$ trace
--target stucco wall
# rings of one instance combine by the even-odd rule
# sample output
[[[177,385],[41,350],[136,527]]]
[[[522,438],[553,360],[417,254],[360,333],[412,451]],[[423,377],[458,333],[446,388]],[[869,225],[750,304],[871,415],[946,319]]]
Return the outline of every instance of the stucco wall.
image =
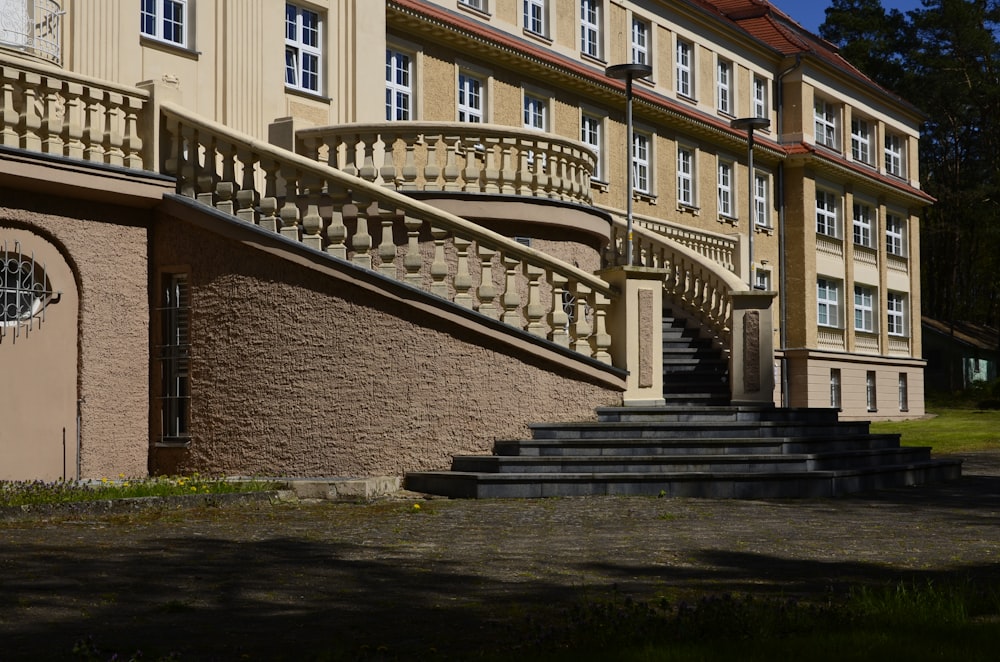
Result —
[[[453,453],[488,453],[495,438],[527,435],[527,422],[593,419],[595,406],[621,402],[618,389],[558,374],[553,364],[491,344],[479,335],[433,314],[382,298],[314,270],[189,225],[165,219],[156,223],[154,257],[156,265],[190,265],[192,381],[191,445],[186,449],[159,448],[154,451],[156,471],[194,470],[232,474],[353,475],[401,474],[405,471],[448,467]]]
[[[120,472],[130,476],[146,475],[148,468],[148,356],[147,237],[145,212],[89,202],[85,203],[6,190],[0,196],[0,235],[5,227],[21,228],[39,233],[60,249],[73,271],[79,288],[78,393],[81,400],[81,468],[83,477],[117,476]],[[39,403],[38,416],[45,416],[44,403]]]

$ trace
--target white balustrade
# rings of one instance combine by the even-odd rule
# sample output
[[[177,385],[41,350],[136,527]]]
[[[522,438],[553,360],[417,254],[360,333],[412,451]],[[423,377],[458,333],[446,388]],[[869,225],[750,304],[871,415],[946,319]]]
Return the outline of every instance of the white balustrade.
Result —
[[[732,237],[710,233],[664,221],[646,218],[634,217],[634,226],[645,228],[668,238],[674,242],[683,245],[717,263],[726,269],[735,273],[736,258],[739,250],[738,240]]]

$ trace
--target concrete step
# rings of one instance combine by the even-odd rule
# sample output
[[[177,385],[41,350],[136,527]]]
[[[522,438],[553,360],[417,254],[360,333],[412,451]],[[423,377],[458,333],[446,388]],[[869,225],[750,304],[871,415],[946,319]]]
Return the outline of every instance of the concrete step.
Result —
[[[829,408],[787,408],[743,406],[699,407],[674,408],[658,406],[646,407],[602,407],[595,409],[599,422],[658,422],[669,423],[689,421],[789,421],[834,424],[838,422],[838,410]]]
[[[637,422],[592,422],[540,423],[528,425],[534,440],[548,439],[570,440],[581,439],[655,439],[659,440],[682,439],[748,438],[803,437],[814,435],[824,438],[830,438],[868,434],[868,422],[837,422],[833,423],[802,421],[689,421]]]

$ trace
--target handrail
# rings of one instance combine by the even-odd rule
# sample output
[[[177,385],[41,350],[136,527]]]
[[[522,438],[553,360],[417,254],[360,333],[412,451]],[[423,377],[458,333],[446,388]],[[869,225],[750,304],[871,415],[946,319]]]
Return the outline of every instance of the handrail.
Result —
[[[610,337],[605,318],[616,292],[607,282],[576,267],[430,205],[305,157],[238,133],[222,125],[193,115],[177,104],[163,102],[161,110],[169,144],[164,152],[163,172],[176,176],[178,192],[335,256],[427,290],[459,304],[610,364]],[[372,233],[382,240],[375,247]]]

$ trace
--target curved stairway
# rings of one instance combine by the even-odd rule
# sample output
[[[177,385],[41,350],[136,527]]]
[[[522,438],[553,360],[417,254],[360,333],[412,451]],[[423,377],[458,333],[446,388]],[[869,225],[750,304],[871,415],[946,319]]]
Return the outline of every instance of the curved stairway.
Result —
[[[688,325],[685,319],[677,316],[668,308],[665,300],[662,321],[662,339],[663,395],[667,405],[685,406],[725,405],[730,404],[729,371],[728,360],[718,348],[714,347],[710,339],[702,338],[698,330]]]
[[[740,407],[618,407],[597,409],[598,421],[531,425],[532,439],[496,441],[493,456],[454,456],[451,471],[409,473],[404,480],[407,490],[460,498],[518,498],[560,496],[627,495],[732,498],[776,498],[833,497],[866,490],[913,485],[957,479],[961,473],[960,460],[931,460],[929,447],[900,447],[898,435],[870,434],[868,422],[840,422],[833,409],[788,409]]]

